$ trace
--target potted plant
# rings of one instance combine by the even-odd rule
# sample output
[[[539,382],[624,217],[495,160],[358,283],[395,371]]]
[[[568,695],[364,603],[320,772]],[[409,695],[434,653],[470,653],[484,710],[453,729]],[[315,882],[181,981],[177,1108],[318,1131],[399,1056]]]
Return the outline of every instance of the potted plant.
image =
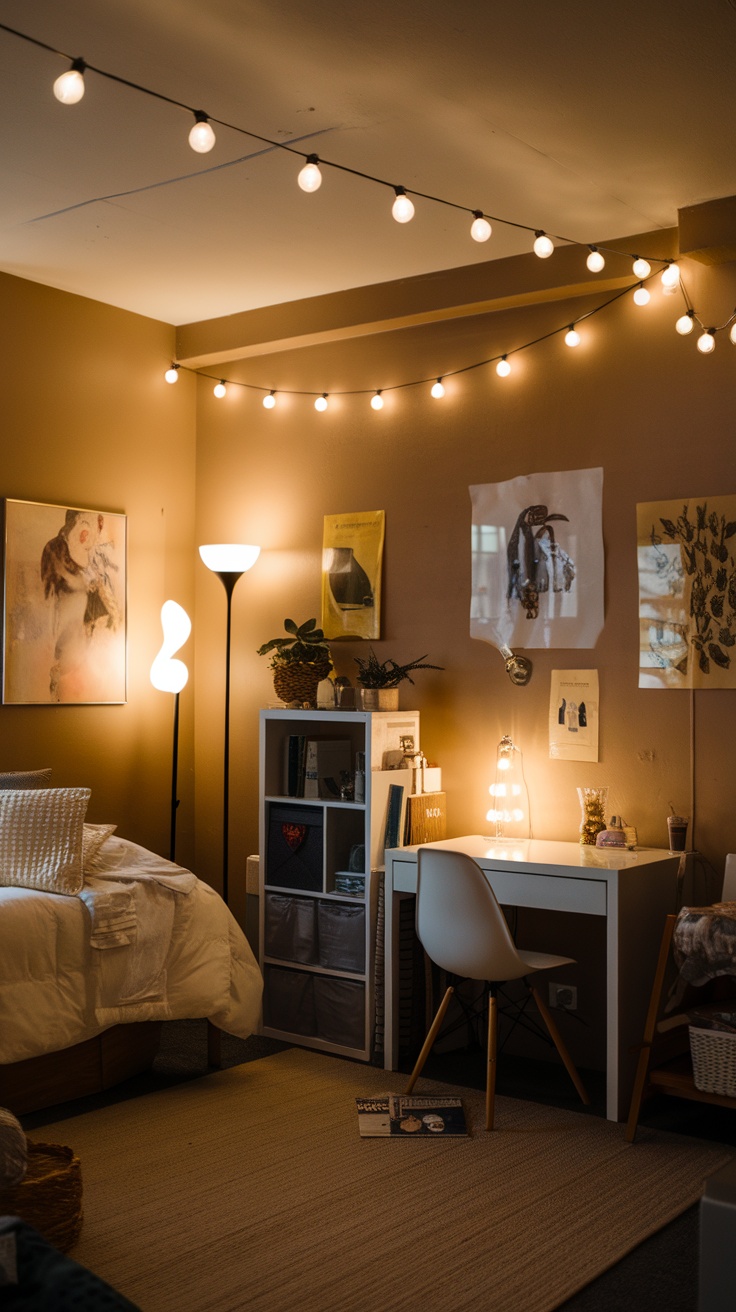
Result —
[[[357,682],[361,690],[362,707],[366,710],[398,710],[399,698],[399,686],[404,680],[414,684],[412,673],[420,669],[432,669],[441,670],[445,668],[426,662],[425,655],[404,665],[400,665],[390,658],[380,663],[372,647],[367,657],[354,657],[358,668]]]
[[[317,627],[316,619],[312,618],[299,625],[287,617],[283,623],[287,636],[274,638],[263,644],[258,650],[259,655],[273,653],[270,665],[273,672],[274,691],[279,699],[288,704],[293,702],[315,704],[318,684],[328,676],[332,668],[331,654],[322,629]]]

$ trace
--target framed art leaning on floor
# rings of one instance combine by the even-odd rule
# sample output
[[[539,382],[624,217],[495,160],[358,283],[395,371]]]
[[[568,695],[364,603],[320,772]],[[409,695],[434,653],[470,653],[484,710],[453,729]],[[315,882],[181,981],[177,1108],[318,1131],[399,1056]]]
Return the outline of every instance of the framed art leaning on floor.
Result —
[[[126,518],[125,514],[5,499],[3,546],[3,698],[4,704],[64,704],[119,703],[126,701]]]

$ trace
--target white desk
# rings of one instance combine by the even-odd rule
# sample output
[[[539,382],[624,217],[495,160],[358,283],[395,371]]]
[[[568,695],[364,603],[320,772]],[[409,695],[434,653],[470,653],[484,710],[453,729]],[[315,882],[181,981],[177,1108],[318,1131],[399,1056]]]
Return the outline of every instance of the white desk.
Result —
[[[677,909],[677,877],[679,858],[661,849],[600,849],[571,842],[534,840],[512,843],[476,835],[444,840],[428,846],[462,851],[473,857],[483,869],[499,901],[504,905],[557,910],[606,917],[606,1073],[607,1117],[613,1121],[627,1118],[637,1054],[629,1051],[641,1042],[665,916]],[[417,846],[385,851],[385,1069],[396,1070],[398,1063],[398,899],[417,892]],[[545,950],[555,951],[552,941]]]

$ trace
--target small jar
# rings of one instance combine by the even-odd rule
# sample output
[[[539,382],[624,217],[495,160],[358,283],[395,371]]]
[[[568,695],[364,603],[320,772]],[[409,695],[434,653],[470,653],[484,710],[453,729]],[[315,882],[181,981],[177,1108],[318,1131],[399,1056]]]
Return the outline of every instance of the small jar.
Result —
[[[608,786],[600,787],[578,787],[577,791],[581,807],[580,841],[581,845],[596,845],[597,835],[606,829],[606,807],[608,791]]]

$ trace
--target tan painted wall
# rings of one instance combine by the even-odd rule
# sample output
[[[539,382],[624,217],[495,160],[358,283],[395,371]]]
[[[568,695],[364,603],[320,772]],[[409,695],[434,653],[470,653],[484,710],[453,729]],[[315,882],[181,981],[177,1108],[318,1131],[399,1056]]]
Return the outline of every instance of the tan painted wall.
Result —
[[[123,835],[168,855],[173,701],[150,686],[148,669],[161,641],[160,606],[171,595],[192,612],[194,565],[192,554],[194,505],[194,385],[188,377],[172,388],[162,380],[175,346],[172,327],[8,275],[0,275],[2,363],[0,374],[0,495],[27,500],[124,512],[128,518],[128,701],[122,706],[0,707],[0,769],[52,766],[54,784],[91,786],[90,821],[116,822]],[[181,702],[182,753],[178,858],[189,865],[193,852],[192,695],[186,689]],[[185,654],[191,662],[192,643]]]

